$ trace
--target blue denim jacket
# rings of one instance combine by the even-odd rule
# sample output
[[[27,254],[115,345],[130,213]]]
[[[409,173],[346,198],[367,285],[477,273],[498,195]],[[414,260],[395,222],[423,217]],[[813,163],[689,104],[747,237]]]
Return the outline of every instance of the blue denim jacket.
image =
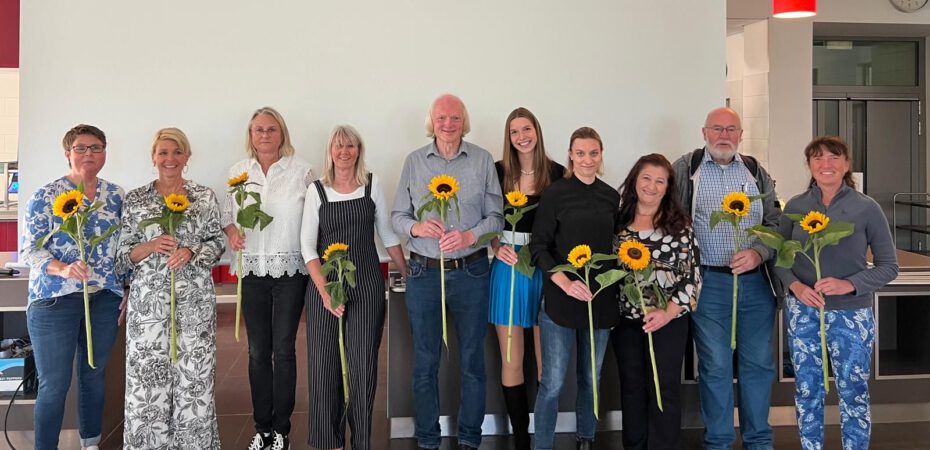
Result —
[[[66,177],[62,177],[38,189],[27,204],[21,249],[21,261],[30,266],[28,297],[28,302],[62,296],[83,290],[83,283],[77,280],[47,274],[46,270],[49,263],[54,260],[70,264],[80,259],[80,253],[75,241],[65,233],[57,233],[45,242],[43,247],[37,247],[37,241],[62,223],[62,219],[53,214],[52,207],[57,196],[78,187]],[[115,266],[119,231],[111,235],[94,249],[87,248],[87,263],[90,269],[88,285],[110,290],[122,297],[123,291],[123,275],[117,273]],[[117,185],[98,178],[95,199],[105,204],[92,215],[84,229],[85,236],[97,236],[106,231],[111,225],[120,223],[124,191]]]

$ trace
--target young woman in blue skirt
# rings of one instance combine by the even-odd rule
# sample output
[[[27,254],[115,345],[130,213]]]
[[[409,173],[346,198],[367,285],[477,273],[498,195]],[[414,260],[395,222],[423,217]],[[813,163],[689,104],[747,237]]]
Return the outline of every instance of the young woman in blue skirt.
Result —
[[[514,271],[514,288],[513,327],[510,362],[507,361],[508,328],[510,321],[511,266],[517,262],[517,254],[522,246],[529,242],[535,216],[535,210],[531,210],[518,222],[515,233],[511,233],[510,224],[506,224],[502,238],[492,241],[492,248],[496,257],[491,268],[489,322],[495,325],[501,352],[501,381],[508,414],[513,431],[516,449],[530,449],[530,440],[528,432],[529,418],[529,408],[524,376],[524,329],[534,327],[537,378],[541,377],[540,339],[537,318],[541,300],[543,276],[538,269],[531,278]],[[512,111],[505,122],[503,150],[503,159],[495,164],[502,191],[505,195],[504,206],[507,207],[506,193],[518,190],[528,197],[527,206],[537,204],[543,191],[554,181],[564,176],[564,167],[548,158],[546,154],[539,122],[528,109],[521,107]]]

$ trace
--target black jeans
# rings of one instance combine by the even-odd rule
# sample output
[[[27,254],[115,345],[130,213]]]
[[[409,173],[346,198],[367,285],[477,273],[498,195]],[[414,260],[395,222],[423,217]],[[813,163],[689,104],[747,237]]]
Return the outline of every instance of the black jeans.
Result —
[[[253,414],[257,432],[269,433],[273,430],[286,435],[291,429],[290,419],[295,403],[296,372],[295,340],[304,302],[304,297],[308,279],[307,275],[298,274],[293,276],[273,277],[248,275],[243,278],[243,294],[242,306],[249,343],[249,378],[253,408]]]
[[[653,334],[654,347],[664,412],[660,412],[657,405],[650,358],[647,334],[642,330],[643,322],[639,320],[622,319],[619,325],[612,330],[611,339],[617,362],[620,380],[622,412],[622,435],[623,447],[628,450],[641,449],[680,449],[681,414],[680,401],[681,372],[689,325],[689,317],[683,316],[672,320]]]

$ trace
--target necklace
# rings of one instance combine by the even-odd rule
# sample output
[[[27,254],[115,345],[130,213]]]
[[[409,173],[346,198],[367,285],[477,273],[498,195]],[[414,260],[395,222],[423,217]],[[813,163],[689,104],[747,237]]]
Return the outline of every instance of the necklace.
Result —
[[[520,171],[522,175],[530,176],[535,174],[535,169],[528,171],[521,169]]]

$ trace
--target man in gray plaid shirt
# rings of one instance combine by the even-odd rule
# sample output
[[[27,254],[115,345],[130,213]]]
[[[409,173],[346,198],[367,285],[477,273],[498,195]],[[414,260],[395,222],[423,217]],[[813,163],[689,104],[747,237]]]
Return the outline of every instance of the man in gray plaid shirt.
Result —
[[[743,230],[754,225],[777,226],[781,213],[776,201],[773,179],[753,157],[737,153],[743,132],[739,115],[731,108],[718,108],[708,114],[702,130],[706,145],[681,157],[673,164],[683,206],[691,212],[695,234],[701,249],[701,265],[703,284],[696,311],[692,314],[695,342],[699,360],[698,376],[702,415],[705,426],[704,443],[706,449],[729,449],[735,438],[734,422],[733,355],[730,346],[732,315],[732,275],[738,274],[736,349],[739,375],[740,425],[744,447],[751,450],[773,448],[772,430],[768,422],[771,388],[775,373],[772,341],[776,301],[764,263],[775,258],[774,252],[755,239],[741,238],[741,248],[734,250],[734,227],[724,224],[711,230],[709,224],[711,214],[720,209],[724,195],[740,190],[750,196],[767,193],[767,197],[752,202],[748,216],[743,217],[740,226]]]

